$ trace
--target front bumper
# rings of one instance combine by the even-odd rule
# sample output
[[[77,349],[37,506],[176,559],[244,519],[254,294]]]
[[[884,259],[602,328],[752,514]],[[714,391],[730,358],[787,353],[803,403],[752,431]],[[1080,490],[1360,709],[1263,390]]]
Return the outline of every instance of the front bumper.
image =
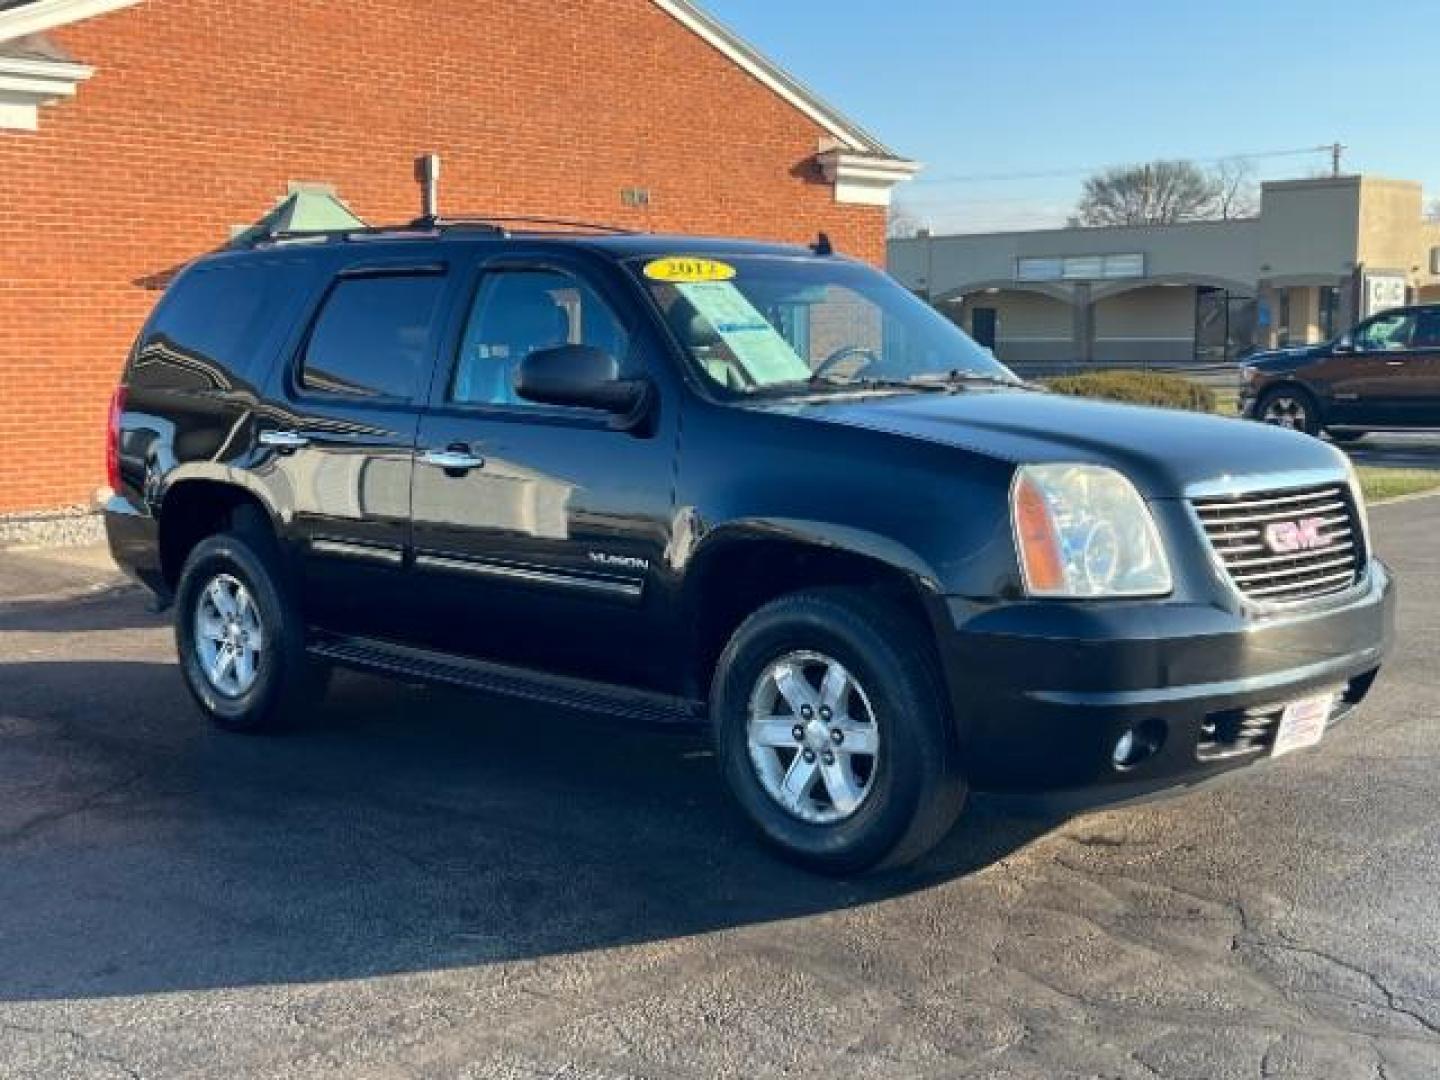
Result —
[[[1362,585],[1342,603],[1266,616],[1243,615],[1204,603],[1130,602],[1079,604],[1017,603],[996,607],[951,600],[952,631],[941,643],[942,656],[972,787],[983,792],[1048,793],[1057,805],[1095,805],[1143,797],[1168,788],[1202,783],[1266,758],[1284,705],[1333,690],[1341,693],[1330,724],[1346,719],[1369,691],[1393,636],[1395,592],[1388,570],[1375,559]],[[1114,762],[1115,745],[1126,732],[1140,726],[1163,733],[1156,752],[1129,770]]]

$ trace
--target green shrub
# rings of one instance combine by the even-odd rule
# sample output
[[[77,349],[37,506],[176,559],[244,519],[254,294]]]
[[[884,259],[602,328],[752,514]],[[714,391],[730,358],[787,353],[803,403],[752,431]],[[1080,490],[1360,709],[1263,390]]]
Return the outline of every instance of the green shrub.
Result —
[[[1218,410],[1217,397],[1211,389],[1179,375],[1137,370],[1106,370],[1044,380],[1044,384],[1054,392],[1082,397],[1103,399],[1143,405],[1212,413]]]

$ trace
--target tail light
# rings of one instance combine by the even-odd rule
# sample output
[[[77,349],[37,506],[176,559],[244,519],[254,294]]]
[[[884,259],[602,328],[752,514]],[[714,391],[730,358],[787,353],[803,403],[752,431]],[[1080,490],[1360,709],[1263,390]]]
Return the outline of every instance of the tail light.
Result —
[[[125,387],[122,385],[117,387],[112,396],[109,408],[106,441],[106,463],[107,483],[112,491],[119,492],[121,488],[120,453],[121,419],[125,408],[127,392]]]

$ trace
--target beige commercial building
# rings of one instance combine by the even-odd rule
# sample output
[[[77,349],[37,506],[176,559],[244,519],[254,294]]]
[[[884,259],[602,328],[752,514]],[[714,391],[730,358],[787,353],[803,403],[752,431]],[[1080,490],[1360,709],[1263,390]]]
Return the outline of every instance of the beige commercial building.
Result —
[[[1257,347],[1324,341],[1373,312],[1409,302],[1440,300],[1440,224],[1423,220],[1423,192],[1419,183],[1355,176],[1264,183],[1259,214],[1255,218],[1155,226],[1065,229],[917,237],[889,243],[890,272],[957,322],[1009,364],[1021,367],[1225,362]]]

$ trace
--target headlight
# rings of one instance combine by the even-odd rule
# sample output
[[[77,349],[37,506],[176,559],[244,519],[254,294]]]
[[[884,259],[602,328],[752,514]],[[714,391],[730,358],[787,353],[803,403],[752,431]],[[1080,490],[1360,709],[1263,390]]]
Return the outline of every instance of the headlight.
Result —
[[[1255,367],[1246,365],[1239,368],[1241,385],[1248,385],[1256,381],[1259,375],[1259,369]]]
[[[1130,481],[1112,469],[1093,465],[1061,464],[1021,467],[1012,488],[1012,518],[1026,590],[1031,596],[1082,598],[1155,596],[1167,594],[1173,589],[1170,568],[1151,513]]]
[[[1373,556],[1368,509],[1358,472],[1352,461],[1342,451],[1337,451],[1344,461],[1348,477],[1352,500],[1361,526],[1361,533],[1367,558]]]

